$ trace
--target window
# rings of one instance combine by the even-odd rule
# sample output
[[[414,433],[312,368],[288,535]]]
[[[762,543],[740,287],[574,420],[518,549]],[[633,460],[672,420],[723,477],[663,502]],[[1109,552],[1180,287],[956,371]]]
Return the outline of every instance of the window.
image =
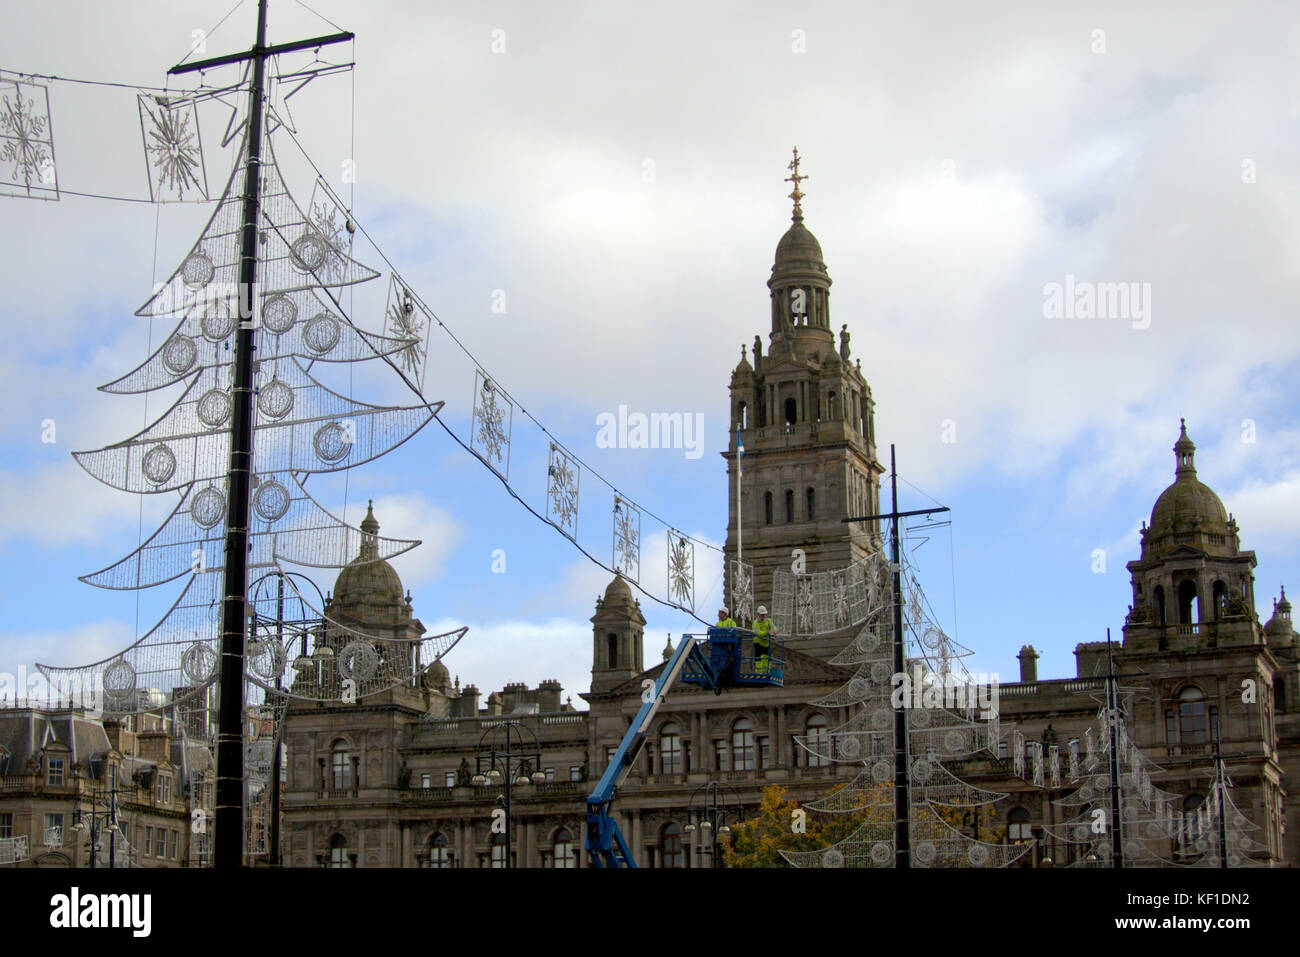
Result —
[[[680,728],[676,723],[670,723],[663,726],[660,735],[661,769],[663,774],[679,774],[683,772],[682,747]]]
[[[11,812],[0,812],[0,839],[9,838],[13,836],[13,816]]]
[[[429,841],[429,850],[427,862],[427,867],[435,869],[449,869],[453,866],[451,853],[448,849],[448,838],[440,832],[434,834]]]
[[[614,746],[607,746],[605,750],[605,762],[607,767],[612,763],[616,749]]]
[[[352,765],[346,742],[339,738],[334,744],[332,750],[332,787],[336,790],[348,789],[353,787]]]
[[[771,525],[773,521],[773,496],[771,491],[766,491],[764,497],[764,506],[765,524]]]
[[[785,423],[787,427],[793,426],[797,419],[797,404],[795,398],[791,397],[785,399],[784,403]]]
[[[179,831],[175,830],[169,832],[169,852],[168,857],[174,861],[178,859],[179,839]]]
[[[998,742],[998,757],[1001,761],[1007,759],[1008,755],[1008,742],[1004,740]]]
[[[567,829],[562,829],[556,833],[553,844],[553,867],[560,869],[576,869],[578,865],[574,842],[572,833]]]
[[[748,430],[747,411],[747,405],[744,401],[740,401],[738,409],[738,418],[739,428],[743,430]]]
[[[1206,707],[1203,692],[1195,686],[1189,686],[1180,693],[1179,700],[1180,743],[1184,745],[1203,744],[1209,741]]]
[[[806,492],[807,521],[815,521],[815,490],[809,487]]]
[[[794,498],[792,490],[787,489],[785,492],[785,514],[787,523],[793,523],[794,519]]]
[[[1157,585],[1153,590],[1153,597],[1155,624],[1162,626],[1167,623],[1165,600],[1165,595],[1163,586]]]
[[[680,827],[674,823],[670,823],[662,830],[661,845],[661,860],[663,868],[681,868],[685,866],[683,845]]]
[[[1165,724],[1166,740],[1167,746],[1171,747],[1177,744],[1178,740],[1178,726],[1175,711],[1172,709],[1166,709],[1165,714]]]
[[[713,770],[720,771],[729,770],[727,759],[727,747],[725,739],[714,739],[713,743],[714,749],[715,766]]]
[[[806,726],[805,743],[808,749],[806,759],[807,766],[812,767],[828,766],[831,762],[830,755],[830,741],[826,718],[822,715],[814,715],[809,718]]]
[[[757,752],[758,761],[757,766],[760,769],[765,769],[771,767],[771,757],[770,738],[766,736],[757,737],[758,754]]]
[[[423,789],[427,789],[431,787],[431,774],[422,772],[420,780],[420,787]]]
[[[64,784],[65,761],[63,757],[49,757],[47,760],[47,784],[53,786],[60,786]]]
[[[570,766],[570,782],[579,782],[581,779],[581,768],[578,766]]]
[[[45,813],[45,831],[44,842],[46,846],[54,847],[61,846],[63,842],[63,833],[64,815],[60,813]]]
[[[507,868],[507,857],[508,849],[505,835],[499,833],[492,836],[490,868]]]
[[[1189,580],[1183,580],[1178,587],[1179,617],[1179,624],[1194,624],[1199,623],[1196,582]]]
[[[144,850],[144,856],[153,856],[153,840],[154,828],[150,826],[145,827]]]
[[[1010,812],[1008,816],[1008,842],[1018,844],[1031,840],[1030,816],[1028,811],[1020,806]]]
[[[610,633],[607,637],[607,657],[609,670],[618,668],[618,638],[616,634]]]
[[[553,783],[555,780],[555,767],[549,767],[544,769],[545,779],[547,783]]]
[[[331,840],[327,867],[334,869],[350,868],[352,865],[348,850],[347,840],[341,834],[335,834]]]
[[[170,804],[172,797],[172,779],[170,775],[160,775],[158,779],[156,791],[157,797],[158,804]]]
[[[747,719],[740,719],[733,727],[731,740],[732,744],[732,770],[745,771],[754,770],[755,748],[752,722]]]

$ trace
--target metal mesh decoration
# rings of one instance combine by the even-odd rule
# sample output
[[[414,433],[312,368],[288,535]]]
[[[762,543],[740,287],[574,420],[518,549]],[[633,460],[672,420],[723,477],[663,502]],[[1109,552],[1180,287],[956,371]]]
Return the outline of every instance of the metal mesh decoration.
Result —
[[[513,403],[480,370],[476,370],[473,413],[471,421],[470,448],[501,478],[508,480],[513,411]]]
[[[638,583],[640,578],[641,511],[616,495],[614,503],[613,518],[613,564],[617,572],[633,583]]]
[[[59,200],[59,194],[47,87],[25,81],[0,79],[0,196]]]
[[[425,314],[417,304],[410,290],[394,272],[391,278],[385,317],[385,334],[392,337],[407,340],[408,344],[399,355],[399,363],[403,371],[419,386],[422,381],[428,346],[427,338],[431,327]]]
[[[182,384],[181,394],[152,422],[133,437],[74,456],[94,478],[112,487],[137,494],[175,491],[179,500],[162,525],[130,554],[81,580],[109,589],[139,589],[177,581],[181,590],[162,619],[127,647],[100,661],[66,667],[39,664],[40,672],[56,687],[104,688],[103,711],[114,716],[154,711],[173,705],[209,719],[215,694],[223,588],[235,349],[230,341],[240,314],[238,287],[246,150],[241,148],[220,198],[200,236],[137,314],[174,322],[170,335],[137,367],[102,389],[115,394],[138,394]],[[386,560],[419,544],[366,533],[337,519],[307,492],[310,475],[362,465],[400,445],[426,425],[443,405],[424,401],[407,375],[400,377],[418,396],[409,406],[369,405],[330,389],[315,373],[337,362],[384,361],[378,368],[390,372],[412,340],[367,333],[331,307],[326,291],[379,276],[351,258],[350,228],[330,229],[328,210],[305,214],[285,188],[268,134],[260,179],[259,288],[263,298],[255,338],[253,473],[247,563],[250,580],[287,564],[333,570],[350,563]],[[426,667],[454,647],[466,629],[399,641],[366,635],[330,620],[319,599],[310,611],[314,627],[287,631],[283,640],[256,635],[246,645],[246,674],[263,696],[296,696],[315,701],[345,700],[334,656],[354,640],[374,649],[373,672],[354,689],[355,700],[412,680],[412,668]],[[198,196],[184,164],[156,182],[190,198]],[[175,132],[188,129],[180,113],[158,114],[151,98],[144,113]],[[329,662],[307,674],[300,649],[309,647]],[[295,691],[274,689],[292,670]]]
[[[308,211],[308,223],[295,246],[294,260],[297,267],[312,273],[328,283],[336,282],[343,274],[350,259],[356,227],[318,180],[314,185]]]
[[[337,656],[337,667],[341,678],[365,681],[373,677],[379,666],[379,658],[373,646],[363,641],[352,641],[347,644]]]
[[[571,539],[576,539],[576,521],[578,517],[580,469],[575,460],[555,444],[551,442],[549,455],[547,497],[547,518]]]
[[[879,607],[879,559],[874,556],[841,569],[803,574],[777,568],[773,577],[772,620],[779,633],[802,637],[833,633],[847,627],[861,626]]]
[[[10,864],[19,863],[29,859],[29,840],[27,834],[8,838],[0,839],[0,864]]]
[[[137,95],[151,199],[155,202],[209,199],[200,132],[194,100],[143,94]]]
[[[669,598],[680,607],[693,612],[695,608],[695,572],[694,543],[676,531],[669,528],[667,538],[667,577]]]
[[[753,567],[747,563],[742,563],[733,559],[729,563],[731,582],[731,594],[730,615],[742,628],[754,620]]]

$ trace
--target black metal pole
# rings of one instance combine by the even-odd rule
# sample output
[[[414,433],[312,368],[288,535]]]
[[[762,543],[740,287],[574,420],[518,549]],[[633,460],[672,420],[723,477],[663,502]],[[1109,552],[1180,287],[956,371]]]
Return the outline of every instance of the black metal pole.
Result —
[[[1216,775],[1219,791],[1218,825],[1219,847],[1219,869],[1228,869],[1226,838],[1226,777],[1221,750],[1220,727],[1216,721],[1215,732],[1215,747]]]
[[[109,817],[110,857],[109,856],[110,869],[115,869],[115,838],[117,825],[116,788],[115,782],[109,793],[110,807]]]
[[[252,371],[254,298],[257,278],[257,230],[260,208],[260,173],[267,10],[267,0],[259,0],[257,35],[252,58],[253,65],[249,101],[247,166],[244,186],[238,298],[239,305],[234,370],[230,465],[228,483],[229,503],[224,561],[224,586],[215,819],[214,864],[217,868],[241,867],[244,862],[244,672],[249,504],[252,460]]]
[[[512,780],[510,756],[511,727],[508,722],[505,726],[506,749],[505,754],[505,766],[506,786],[505,793],[506,831],[505,868],[511,868],[512,844]]]
[[[895,868],[910,869],[909,791],[907,745],[907,708],[895,708],[894,722],[895,748],[894,768],[895,772],[895,839],[896,847]],[[905,646],[902,624],[901,583],[901,565],[895,447],[891,442],[891,555],[893,599],[893,662],[895,675],[905,675]]]
[[[281,748],[278,726],[273,726],[273,748],[270,804],[269,841],[269,863],[272,867],[280,865],[280,829],[279,825],[280,809]],[[277,630],[276,635],[277,649],[283,649],[284,599],[284,577],[282,573],[278,576],[277,611]],[[275,686],[278,692],[281,687],[280,671],[278,666],[275,670]],[[278,701],[272,711],[273,717],[279,706]]]
[[[1110,749],[1111,804],[1111,822],[1112,868],[1123,869],[1122,830],[1120,816],[1120,784],[1118,766],[1118,753],[1117,730],[1119,718],[1110,629],[1107,628],[1107,654],[1108,660],[1107,683],[1107,702]]]

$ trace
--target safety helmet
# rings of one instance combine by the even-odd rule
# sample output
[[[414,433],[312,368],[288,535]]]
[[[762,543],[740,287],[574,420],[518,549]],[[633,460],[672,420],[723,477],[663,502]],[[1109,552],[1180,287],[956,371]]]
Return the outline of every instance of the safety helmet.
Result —
[[[757,615],[765,615],[768,613],[766,607],[760,604],[757,609]]]
[[[725,615],[729,614],[729,609],[724,605],[719,607],[720,614]]]

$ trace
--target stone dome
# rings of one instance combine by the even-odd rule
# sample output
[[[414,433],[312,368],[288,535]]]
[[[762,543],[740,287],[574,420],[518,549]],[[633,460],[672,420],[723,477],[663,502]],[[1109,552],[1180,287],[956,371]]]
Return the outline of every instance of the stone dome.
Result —
[[[382,606],[400,607],[405,604],[401,579],[388,561],[378,559],[378,538],[379,524],[374,516],[372,501],[360,526],[362,535],[359,555],[340,571],[334,586],[331,602],[335,610],[344,611],[365,606],[371,607]]]
[[[424,680],[426,687],[446,692],[451,688],[451,678],[450,673],[446,666],[439,660],[432,663],[424,670]]]
[[[630,587],[620,574],[616,573],[615,577],[611,581],[605,590],[604,601],[609,602],[616,599],[632,600],[633,596]]]
[[[1194,464],[1195,446],[1187,435],[1184,420],[1179,439],[1174,448],[1177,463],[1175,481],[1158,497],[1152,510],[1148,537],[1155,538],[1177,532],[1189,532],[1194,529],[1204,532],[1229,534],[1229,516],[1222,502],[1214,491],[1197,479]]]
[[[817,239],[805,225],[801,217],[795,220],[779,241],[774,258],[774,271],[778,271],[784,266],[806,267],[811,264],[820,266],[823,272],[825,268],[823,252]]]

